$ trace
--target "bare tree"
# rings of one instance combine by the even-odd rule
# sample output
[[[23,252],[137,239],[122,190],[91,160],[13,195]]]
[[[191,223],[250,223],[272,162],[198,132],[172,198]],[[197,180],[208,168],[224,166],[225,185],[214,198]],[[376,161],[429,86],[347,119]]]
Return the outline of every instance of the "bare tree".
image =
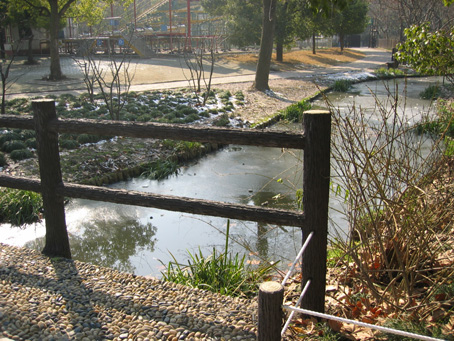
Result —
[[[10,88],[24,73],[21,74],[12,79],[10,77],[10,72],[11,68],[21,46],[22,41],[20,39],[16,44],[12,44],[12,54],[10,59],[6,61],[2,62],[0,60],[0,74],[2,85],[1,99],[2,97],[1,104],[1,113],[3,116],[6,112],[6,96],[7,92]]]
[[[202,95],[202,105],[205,105],[210,93],[211,89],[212,76],[214,71],[214,63],[215,61],[214,50],[212,46],[210,48],[208,60],[209,64],[209,73],[207,79],[206,74],[204,63],[205,58],[204,57],[203,48],[195,49],[191,52],[184,52],[184,59],[185,63],[189,70],[190,76],[187,78],[194,92],[198,95],[202,90],[202,84],[204,91]]]

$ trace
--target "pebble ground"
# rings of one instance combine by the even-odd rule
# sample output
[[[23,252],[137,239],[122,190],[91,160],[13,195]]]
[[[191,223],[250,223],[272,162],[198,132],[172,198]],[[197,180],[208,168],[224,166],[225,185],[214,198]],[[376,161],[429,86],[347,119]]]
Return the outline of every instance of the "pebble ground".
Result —
[[[233,298],[158,280],[119,272],[114,270],[76,261],[61,259],[50,259],[33,250],[0,244],[0,339],[3,337],[15,340],[256,340],[256,300]]]

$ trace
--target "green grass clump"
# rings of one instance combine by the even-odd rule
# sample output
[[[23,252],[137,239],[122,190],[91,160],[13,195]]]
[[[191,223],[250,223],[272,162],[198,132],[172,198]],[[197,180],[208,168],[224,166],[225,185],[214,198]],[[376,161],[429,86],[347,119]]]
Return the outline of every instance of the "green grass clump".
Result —
[[[340,80],[336,80],[333,86],[333,91],[338,92],[347,92],[352,86],[352,81],[350,80],[342,79]]]
[[[32,158],[34,154],[29,150],[27,149],[19,149],[12,151],[10,154],[11,159],[15,160],[13,161],[18,161],[27,159]]]
[[[145,170],[141,174],[142,176],[151,179],[158,180],[162,180],[167,178],[171,175],[178,173],[178,163],[174,161],[168,159],[166,160],[158,160],[151,162],[148,166],[144,166]]]
[[[172,254],[173,261],[169,262],[163,275],[163,280],[173,282],[196,288],[203,289],[229,296],[240,297],[254,297],[258,291],[258,285],[271,271],[271,266],[264,267],[256,269],[249,268],[246,261],[245,255],[241,256],[238,253],[234,255],[229,254],[228,244],[230,223],[228,222],[227,227],[226,240],[224,252],[220,253],[214,248],[212,254],[206,257],[202,253],[200,249],[198,253],[192,254],[188,251],[189,258],[188,265],[179,264]]]
[[[228,114],[225,113],[213,121],[213,124],[218,127],[227,126],[230,122],[228,115]]]
[[[40,213],[42,210],[42,202],[41,195],[30,191],[25,191],[7,188],[0,188],[0,221],[9,223],[13,225],[17,226],[38,221],[40,218]]]
[[[25,149],[26,149],[26,146],[24,142],[16,140],[12,140],[10,141],[6,141],[2,146],[2,151],[8,153],[10,153],[14,151],[14,150]]]
[[[287,120],[291,122],[302,122],[303,112],[311,109],[311,105],[308,101],[304,100],[301,101],[293,104],[284,109],[283,114],[283,119]]]
[[[392,69],[394,68],[388,69],[383,67],[378,69],[374,72],[377,77],[381,79],[386,79],[393,78],[399,76],[403,76],[405,75],[404,71],[403,71],[399,69]]]
[[[20,140],[21,138],[20,134],[19,134],[15,132],[6,132],[8,133],[1,134],[0,137],[0,147],[3,148],[3,146],[6,142],[16,140]]]
[[[77,141],[72,139],[67,139],[69,140],[60,140],[59,143],[60,148],[63,149],[72,150],[77,149],[80,145]]]

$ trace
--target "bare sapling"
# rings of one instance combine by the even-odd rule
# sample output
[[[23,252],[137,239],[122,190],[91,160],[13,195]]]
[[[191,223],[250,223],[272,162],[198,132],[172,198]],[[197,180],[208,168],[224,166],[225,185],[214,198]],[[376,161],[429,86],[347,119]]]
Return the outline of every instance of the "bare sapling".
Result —
[[[213,76],[215,60],[214,50],[213,47],[210,47],[208,55],[206,56],[203,51],[203,48],[197,49],[190,51],[186,51],[183,56],[186,65],[189,71],[189,76],[186,77],[192,89],[196,94],[201,94],[203,86],[202,100],[200,103],[201,105],[205,105],[211,91],[212,76]],[[206,59],[208,59],[209,66],[209,70],[207,73],[205,70],[206,66],[204,65]]]

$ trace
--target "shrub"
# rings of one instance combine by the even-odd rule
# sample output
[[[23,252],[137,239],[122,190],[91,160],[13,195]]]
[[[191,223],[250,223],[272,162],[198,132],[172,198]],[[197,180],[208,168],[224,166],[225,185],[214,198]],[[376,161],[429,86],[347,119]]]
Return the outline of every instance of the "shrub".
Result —
[[[13,161],[18,161],[28,159],[33,157],[33,153],[30,150],[26,149],[19,149],[12,151],[10,155],[11,159],[15,160]]]
[[[422,99],[431,100],[433,100],[439,98],[441,95],[441,90],[440,86],[436,85],[432,85],[426,88],[426,89],[419,94]]]
[[[42,202],[41,195],[30,191],[26,191],[4,188],[0,190],[0,221],[8,222],[14,225],[20,226],[27,223],[31,223],[39,220],[42,209]]]
[[[24,142],[17,140],[6,141],[2,146],[2,151],[3,151],[7,153],[11,153],[12,151],[22,149],[26,149],[26,146]]]

